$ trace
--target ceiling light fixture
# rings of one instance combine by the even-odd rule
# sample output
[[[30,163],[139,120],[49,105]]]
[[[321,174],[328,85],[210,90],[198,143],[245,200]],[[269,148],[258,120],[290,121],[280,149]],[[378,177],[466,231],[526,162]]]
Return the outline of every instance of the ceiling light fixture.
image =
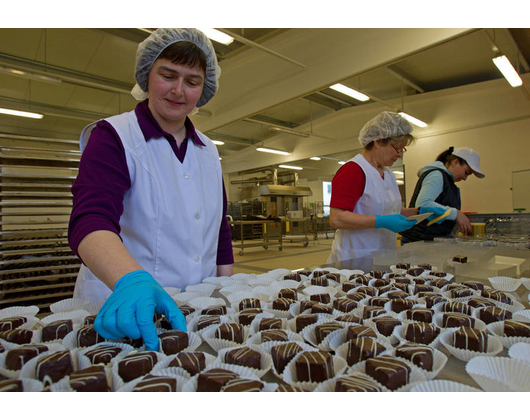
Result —
[[[303,170],[303,168],[301,167],[286,165],[279,165],[280,168],[290,169],[297,170]]]
[[[310,137],[310,133],[297,131],[298,130],[293,130],[288,128],[278,127],[269,127],[269,130],[274,131],[282,132],[288,134],[296,135],[297,136],[306,138]]]
[[[397,175],[402,176],[404,175],[404,172],[400,171],[393,171],[393,173]]]
[[[234,38],[224,33],[212,28],[196,28],[198,29],[204,33],[207,37],[217,42],[227,45],[231,44],[234,40]]]
[[[319,161],[321,160],[321,157],[311,157],[310,160]]]
[[[0,72],[10,75],[21,77],[28,79],[45,82],[52,83],[60,83],[63,81],[58,78],[25,71],[15,69],[3,66],[0,66]]]
[[[404,181],[402,180],[396,180],[396,183],[399,185],[404,185]]]
[[[23,117],[37,119],[41,119],[43,118],[43,114],[41,114],[29,112],[14,110],[10,109],[0,108],[0,113],[10,115]]]
[[[512,87],[522,86],[523,82],[517,72],[512,65],[508,58],[504,55],[498,56],[492,59],[494,63]]]
[[[424,122],[406,113],[401,111],[402,112],[399,112],[400,115],[411,123],[421,128],[427,127],[427,124]]]
[[[352,97],[357,100],[364,102],[370,100],[369,96],[339,83],[331,86],[329,87],[332,89],[339,92],[351,97]]]
[[[346,163],[345,161],[339,161],[338,164],[342,165]]]
[[[216,145],[223,145],[226,144],[222,141],[216,140],[212,140],[212,142]]]
[[[275,154],[284,155],[290,155],[290,153],[289,152],[276,149],[266,148],[263,147],[259,147],[255,150],[262,152]]]

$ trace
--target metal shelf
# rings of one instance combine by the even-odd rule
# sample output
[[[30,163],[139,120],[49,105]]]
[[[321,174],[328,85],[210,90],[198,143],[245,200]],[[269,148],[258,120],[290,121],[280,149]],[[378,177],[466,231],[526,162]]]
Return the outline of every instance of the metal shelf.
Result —
[[[68,247],[67,229],[72,201],[71,186],[76,177],[80,156],[79,151],[59,151],[30,148],[0,147],[0,309],[15,305],[35,305],[42,309],[41,313],[49,312],[49,305],[54,302],[72,296],[75,282],[81,263]]]

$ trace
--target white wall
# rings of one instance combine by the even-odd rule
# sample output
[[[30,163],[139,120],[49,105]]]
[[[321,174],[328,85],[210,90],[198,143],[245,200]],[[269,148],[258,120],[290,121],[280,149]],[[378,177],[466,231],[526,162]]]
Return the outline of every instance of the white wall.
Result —
[[[430,131],[420,131],[418,142],[404,155],[405,173],[405,180],[407,187],[407,204],[412,194],[417,178],[417,171],[426,164],[435,160],[437,155],[451,146],[458,147],[468,146],[474,149],[481,155],[481,168],[487,177],[480,179],[473,176],[457,184],[461,188],[462,210],[483,213],[512,212],[512,171],[530,169],[530,100],[520,89],[510,87],[504,79],[443,91],[425,101],[419,101],[413,110],[427,116],[436,128]],[[529,80],[526,74],[524,80]]]
[[[481,170],[485,173],[486,177],[482,179],[473,176],[456,184],[461,188],[462,204],[462,210],[483,213],[504,213],[513,211],[512,200],[512,172],[517,170],[530,169],[530,118],[520,121],[479,128],[421,139],[414,146],[410,148],[405,157],[407,192],[407,204],[412,194],[417,178],[416,173],[424,164],[434,161],[439,153],[451,146],[460,147],[473,147],[481,156]]]

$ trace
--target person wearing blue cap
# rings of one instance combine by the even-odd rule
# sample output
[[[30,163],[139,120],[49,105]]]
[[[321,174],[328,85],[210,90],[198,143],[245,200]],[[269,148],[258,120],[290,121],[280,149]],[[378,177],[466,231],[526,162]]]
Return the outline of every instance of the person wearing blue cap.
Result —
[[[183,289],[188,285],[200,283],[206,277],[232,274],[233,257],[230,230],[226,216],[227,203],[218,151],[210,139],[195,129],[188,116],[210,101],[217,91],[220,71],[213,45],[203,33],[195,29],[157,29],[137,47],[135,77],[137,83],[131,93],[140,102],[134,110],[92,123],[82,131],[80,141],[82,154],[78,176],[72,187],[73,207],[69,225],[69,244],[83,262],[76,283],[74,296],[94,302],[105,301],[95,320],[95,330],[106,339],[142,338],[148,350],[159,350],[159,341],[153,320],[155,313],[165,316],[174,328],[186,331],[186,319],[165,288],[170,287]]]

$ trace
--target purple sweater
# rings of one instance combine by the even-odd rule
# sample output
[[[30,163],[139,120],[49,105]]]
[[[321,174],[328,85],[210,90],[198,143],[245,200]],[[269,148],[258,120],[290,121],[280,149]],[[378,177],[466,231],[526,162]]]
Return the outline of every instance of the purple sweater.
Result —
[[[131,186],[131,182],[123,146],[121,141],[115,129],[106,121],[99,121],[91,133],[89,141],[82,155],[78,175],[71,188],[73,195],[73,207],[70,219],[68,234],[69,244],[74,253],[78,256],[78,247],[83,238],[91,232],[99,230],[108,230],[120,235],[120,218],[123,212],[123,199],[126,192]],[[148,99],[136,105],[135,112],[142,132],[147,142],[152,138],[166,137],[180,163],[184,161],[187,149],[188,141],[204,146],[189,118],[185,120],[186,136],[179,149],[173,136],[163,131],[148,107]],[[234,263],[230,229],[226,216],[227,208],[226,192],[223,185],[223,216],[219,236],[217,255],[217,265],[225,265]]]

